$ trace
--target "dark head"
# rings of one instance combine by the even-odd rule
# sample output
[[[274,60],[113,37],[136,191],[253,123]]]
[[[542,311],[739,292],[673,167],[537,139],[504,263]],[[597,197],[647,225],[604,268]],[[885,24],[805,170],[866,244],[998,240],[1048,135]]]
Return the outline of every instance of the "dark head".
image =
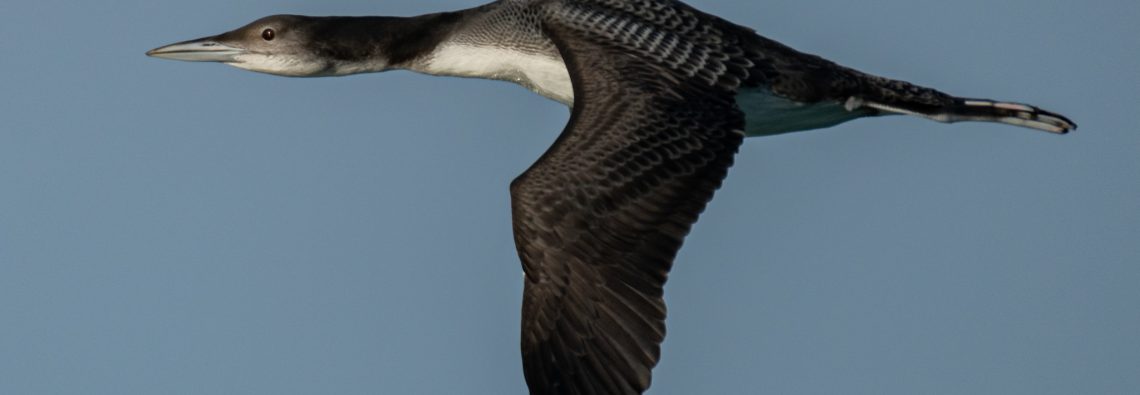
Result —
[[[332,67],[331,62],[321,57],[313,47],[312,32],[319,19],[310,17],[291,15],[276,15],[263,18],[235,30],[218,35],[167,45],[147,52],[148,56],[177,60],[190,61],[219,62],[243,69],[285,76],[316,76],[328,73]]]
[[[243,69],[278,75],[299,77],[341,75],[380,71],[399,66],[429,52],[449,31],[456,18],[448,14],[434,14],[411,18],[389,17],[316,17],[292,15],[276,15],[262,18],[238,29],[218,35],[167,45],[147,52],[147,56],[186,61],[220,62]]]

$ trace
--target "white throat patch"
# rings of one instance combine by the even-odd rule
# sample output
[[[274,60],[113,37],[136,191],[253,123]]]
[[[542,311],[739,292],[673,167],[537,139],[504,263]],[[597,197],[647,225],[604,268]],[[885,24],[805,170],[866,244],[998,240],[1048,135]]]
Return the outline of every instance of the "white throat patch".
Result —
[[[442,75],[494,79],[517,83],[541,95],[569,106],[573,101],[573,90],[568,71],[562,59],[541,54],[517,51],[499,47],[456,44],[444,44],[439,47],[422,66],[416,68],[417,71],[435,75]]]

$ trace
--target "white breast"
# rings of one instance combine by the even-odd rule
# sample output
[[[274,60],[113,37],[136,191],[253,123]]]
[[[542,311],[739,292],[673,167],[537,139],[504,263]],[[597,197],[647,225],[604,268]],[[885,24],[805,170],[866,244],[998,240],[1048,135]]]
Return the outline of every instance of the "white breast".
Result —
[[[463,44],[445,44],[440,46],[418,70],[430,74],[494,79],[515,82],[541,95],[570,106],[573,101],[573,89],[567,68],[561,58],[542,54],[523,52],[500,47]]]

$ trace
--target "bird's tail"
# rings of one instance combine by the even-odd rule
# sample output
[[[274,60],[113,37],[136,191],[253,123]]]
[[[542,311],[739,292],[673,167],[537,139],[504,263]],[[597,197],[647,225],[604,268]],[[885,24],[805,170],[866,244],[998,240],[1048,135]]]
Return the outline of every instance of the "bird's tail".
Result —
[[[1077,128],[1076,124],[1064,116],[1033,106],[1019,103],[956,97],[928,88],[901,81],[867,75],[860,96],[850,96],[845,105],[849,111],[861,108],[873,109],[886,114],[900,114],[916,116],[947,123],[966,121],[997,122],[1040,130],[1058,134],[1064,134]]]

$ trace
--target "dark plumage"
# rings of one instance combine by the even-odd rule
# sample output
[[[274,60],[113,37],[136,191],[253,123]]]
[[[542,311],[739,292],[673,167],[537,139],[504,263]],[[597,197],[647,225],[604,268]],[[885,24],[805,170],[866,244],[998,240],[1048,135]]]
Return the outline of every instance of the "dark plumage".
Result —
[[[702,83],[676,70],[643,61],[630,53],[551,20],[546,27],[570,68],[578,100],[567,128],[546,154],[511,185],[516,241],[527,275],[523,310],[522,345],[525,374],[533,394],[578,393],[616,394],[641,392],[650,386],[650,369],[657,363],[665,330],[665,308],[662,288],[685,235],[723,180],[743,137],[744,116],[734,106],[732,89]]]
[[[150,51],[149,55],[185,60],[216,61],[255,71],[292,76],[342,75],[402,68],[433,74],[510,80],[572,107],[570,122],[552,147],[510,186],[515,240],[525,275],[521,344],[525,377],[532,394],[638,394],[648,389],[665,334],[663,288],[682,241],[722,182],[744,137],[820,128],[863,117],[892,114],[914,115],[944,122],[967,121],[1000,122],[1063,134],[1076,126],[1066,118],[1030,105],[957,97],[933,89],[866,74],[790,48],[742,27],[674,0],[503,0],[473,9],[408,18],[272,16],[221,35],[176,44]]]

